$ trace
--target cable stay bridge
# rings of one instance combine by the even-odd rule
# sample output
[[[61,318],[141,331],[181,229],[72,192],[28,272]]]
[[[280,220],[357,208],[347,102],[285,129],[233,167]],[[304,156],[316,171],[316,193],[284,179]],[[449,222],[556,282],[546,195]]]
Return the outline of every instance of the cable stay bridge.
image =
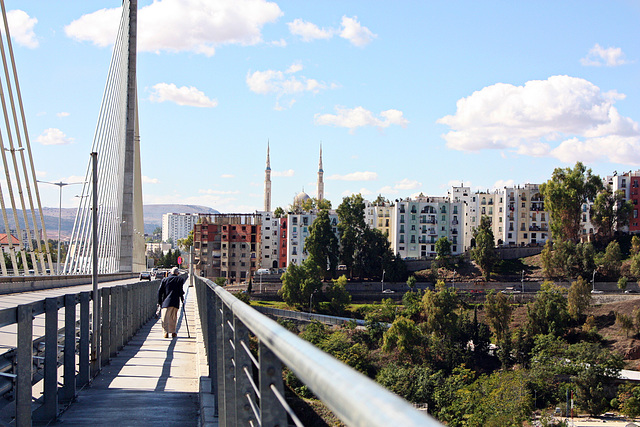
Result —
[[[136,67],[137,0],[123,0],[122,14],[102,101],[67,256],[62,260],[49,248],[31,148],[4,3],[0,0],[2,11],[0,90],[3,116],[0,120],[0,153],[5,174],[0,193],[4,237],[0,234],[0,347],[0,425],[51,425],[80,426],[92,425],[235,426],[300,426],[313,424],[300,409],[300,403],[283,382],[283,370],[291,371],[346,426],[435,426],[441,424],[370,379],[308,343],[205,278],[188,273],[185,303],[178,319],[178,337],[164,339],[156,313],[158,281],[138,282],[137,273],[145,269],[141,180],[140,141],[138,130]],[[61,188],[68,183],[51,183]]]

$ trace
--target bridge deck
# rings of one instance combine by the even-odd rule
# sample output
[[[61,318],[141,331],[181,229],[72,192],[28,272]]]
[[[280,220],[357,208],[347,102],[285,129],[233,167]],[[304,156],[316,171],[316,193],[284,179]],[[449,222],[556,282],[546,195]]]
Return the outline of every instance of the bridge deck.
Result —
[[[198,399],[199,379],[197,369],[196,341],[195,336],[195,293],[188,292],[186,305],[187,321],[191,335],[189,339],[181,309],[178,321],[178,338],[162,338],[160,320],[153,320],[147,323],[104,369],[91,385],[78,393],[78,398],[54,425],[75,426],[116,426],[120,425],[133,426],[161,425],[166,426],[196,426],[198,422]]]

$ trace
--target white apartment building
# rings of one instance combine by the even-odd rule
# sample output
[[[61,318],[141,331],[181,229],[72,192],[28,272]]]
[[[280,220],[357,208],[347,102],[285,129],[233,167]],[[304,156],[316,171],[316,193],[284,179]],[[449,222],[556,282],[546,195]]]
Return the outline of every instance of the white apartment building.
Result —
[[[300,214],[295,214],[291,213],[288,215],[287,228],[287,265],[294,264],[300,265],[306,259],[308,255],[304,250],[305,239],[310,235],[309,229],[319,214],[317,210],[313,210]],[[329,210],[329,219],[334,233],[339,239],[338,224],[338,216],[336,210]]]
[[[280,248],[280,219],[273,216],[273,212],[258,211],[255,213],[261,217],[261,239],[260,243],[261,247],[259,263],[260,268],[279,268]]]
[[[370,228],[379,230],[390,239],[390,236],[394,233],[395,227],[395,211],[393,203],[389,202],[382,204],[375,204],[369,201],[365,201],[365,222]]]
[[[197,224],[200,217],[200,214],[184,213],[167,213],[162,215],[162,241],[167,242],[171,239],[173,243],[172,246],[175,248],[177,244],[177,240],[186,238],[193,229],[195,224]]]
[[[409,198],[396,201],[394,207],[395,229],[390,236],[391,247],[401,258],[416,259],[427,257],[432,257],[436,256],[435,245],[438,239],[446,236],[451,244],[451,251],[454,255],[463,253],[463,203],[459,201],[453,202],[448,197],[419,197],[414,200]]]

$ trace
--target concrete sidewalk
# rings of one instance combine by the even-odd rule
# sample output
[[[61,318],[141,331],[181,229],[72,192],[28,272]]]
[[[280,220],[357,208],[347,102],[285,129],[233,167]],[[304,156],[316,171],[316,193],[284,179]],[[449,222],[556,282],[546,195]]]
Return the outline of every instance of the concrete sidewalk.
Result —
[[[78,426],[147,426],[151,425],[172,426],[197,426],[199,413],[199,377],[196,350],[196,315],[195,292],[189,287],[186,304],[187,321],[191,335],[188,339],[187,328],[181,309],[178,321],[178,338],[163,338],[160,319],[150,320],[102,371],[87,388],[79,391],[77,401],[51,425]]]

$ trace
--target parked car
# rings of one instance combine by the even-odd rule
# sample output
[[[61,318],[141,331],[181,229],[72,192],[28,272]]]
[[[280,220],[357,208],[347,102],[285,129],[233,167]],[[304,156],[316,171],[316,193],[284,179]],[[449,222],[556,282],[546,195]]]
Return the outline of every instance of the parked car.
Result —
[[[389,294],[391,293],[395,293],[395,291],[390,289],[384,289],[382,292],[382,293]]]
[[[600,294],[604,293],[603,291],[594,289],[590,292],[593,294]]]
[[[150,272],[146,271],[144,271],[140,273],[139,279],[142,280],[151,280],[151,276]]]
[[[157,273],[156,271],[155,279],[161,279],[166,277],[166,272],[164,271],[158,271]]]

